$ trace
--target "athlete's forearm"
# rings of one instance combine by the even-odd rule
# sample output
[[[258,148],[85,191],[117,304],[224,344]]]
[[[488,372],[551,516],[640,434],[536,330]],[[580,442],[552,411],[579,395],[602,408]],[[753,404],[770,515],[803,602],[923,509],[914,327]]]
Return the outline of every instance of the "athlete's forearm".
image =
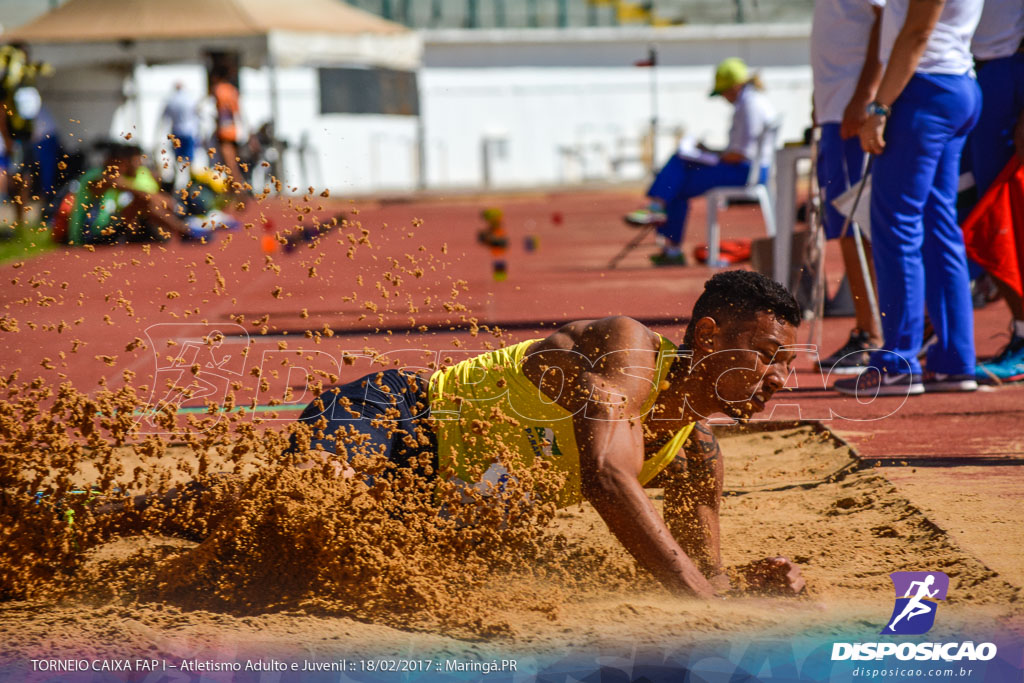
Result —
[[[870,33],[868,45],[864,60],[855,90],[844,111],[840,129],[841,139],[850,139],[857,136],[862,125],[867,117],[867,106],[874,98],[882,76],[882,69],[879,57],[879,40],[881,12],[878,8],[874,8],[875,20]]]
[[[683,591],[702,598],[712,597],[715,591],[698,567],[677,542],[633,475],[626,472],[609,472],[595,476],[595,481],[583,491],[613,533],[638,562],[669,588]]]
[[[891,106],[901,93],[914,74],[927,45],[930,36],[944,5],[944,0],[918,0],[909,4],[906,20],[895,41],[875,97],[876,101],[886,106]]]
[[[700,506],[697,510],[697,517],[699,521],[699,528],[705,550],[706,563],[705,568],[705,574],[711,576],[721,573],[723,569],[721,559],[720,527],[718,510],[707,506]]]
[[[698,565],[706,577],[712,577],[722,573],[720,546],[719,522],[717,510],[709,506],[695,503],[696,495],[684,478],[666,483],[664,496],[665,510],[665,521],[674,538],[687,555]]]
[[[697,423],[671,468],[672,475],[664,483],[665,520],[675,539],[689,556],[694,559],[709,578],[722,573],[719,510],[724,480],[724,467],[720,445],[709,427],[702,423]]]
[[[864,60],[853,97],[854,100],[864,100],[865,105],[874,95],[879,86],[882,75],[882,67],[879,55],[879,45],[881,18],[881,12],[880,8],[874,8],[875,20],[869,35],[869,40]]]

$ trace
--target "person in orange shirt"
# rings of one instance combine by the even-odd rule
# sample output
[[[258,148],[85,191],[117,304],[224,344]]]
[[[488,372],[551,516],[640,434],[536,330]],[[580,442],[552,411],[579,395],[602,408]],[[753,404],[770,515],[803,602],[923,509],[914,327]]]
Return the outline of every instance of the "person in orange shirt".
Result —
[[[215,136],[218,152],[231,177],[231,187],[236,192],[241,192],[244,177],[239,166],[238,149],[240,111],[238,90],[228,77],[227,72],[222,69],[214,71],[211,75],[210,91],[215,100],[216,110],[216,125]]]

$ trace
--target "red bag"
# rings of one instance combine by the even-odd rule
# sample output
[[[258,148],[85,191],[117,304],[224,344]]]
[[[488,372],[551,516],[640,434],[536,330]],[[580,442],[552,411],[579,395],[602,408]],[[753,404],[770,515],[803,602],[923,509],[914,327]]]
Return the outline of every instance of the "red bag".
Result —
[[[1014,155],[963,223],[963,230],[967,254],[989,273],[1011,287],[1018,295],[1022,295],[1022,277],[1024,273],[1024,165],[1018,157]]]
[[[57,210],[52,219],[53,223],[51,231],[52,242],[60,244],[66,244],[68,240],[68,228],[70,217],[74,207],[76,193],[72,192],[68,192],[61,200]]]
[[[730,264],[736,264],[750,259],[751,255],[751,239],[727,239],[720,242],[720,260]],[[707,245],[702,245],[694,248],[694,259],[700,263],[705,263],[708,261],[709,249]]]

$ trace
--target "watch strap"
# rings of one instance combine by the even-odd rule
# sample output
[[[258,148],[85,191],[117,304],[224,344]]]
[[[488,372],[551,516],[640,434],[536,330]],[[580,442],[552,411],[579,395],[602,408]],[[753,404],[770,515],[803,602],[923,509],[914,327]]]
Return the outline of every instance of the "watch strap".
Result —
[[[869,115],[879,115],[888,118],[891,114],[891,108],[876,101],[873,101],[867,105],[866,110]]]

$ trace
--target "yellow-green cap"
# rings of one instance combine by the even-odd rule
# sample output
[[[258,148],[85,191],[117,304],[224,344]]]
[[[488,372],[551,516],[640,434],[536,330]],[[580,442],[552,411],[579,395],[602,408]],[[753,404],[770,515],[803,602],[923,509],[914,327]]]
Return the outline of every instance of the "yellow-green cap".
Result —
[[[721,95],[725,91],[739,84],[747,82],[749,78],[748,68],[744,61],[738,57],[734,57],[723,60],[717,67],[715,75],[715,79],[714,90],[709,94],[713,96]]]

